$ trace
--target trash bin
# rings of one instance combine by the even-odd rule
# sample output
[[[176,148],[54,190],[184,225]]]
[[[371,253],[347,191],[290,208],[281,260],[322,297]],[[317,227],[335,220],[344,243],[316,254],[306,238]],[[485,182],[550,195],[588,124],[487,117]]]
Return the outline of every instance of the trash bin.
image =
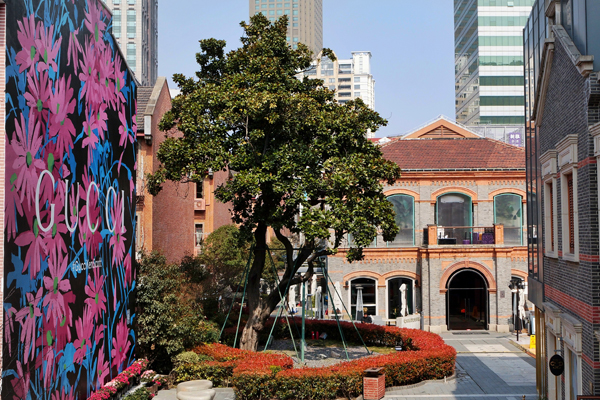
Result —
[[[364,371],[363,386],[363,396],[364,400],[378,400],[382,399],[385,395],[385,374],[383,368],[370,368]]]

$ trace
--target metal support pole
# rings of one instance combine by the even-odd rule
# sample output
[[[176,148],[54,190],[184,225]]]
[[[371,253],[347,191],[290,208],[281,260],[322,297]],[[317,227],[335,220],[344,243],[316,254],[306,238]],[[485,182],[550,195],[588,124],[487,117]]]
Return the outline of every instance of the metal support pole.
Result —
[[[305,350],[306,345],[305,336],[305,286],[305,282],[303,282],[302,285],[302,318],[301,337],[301,341],[300,348],[301,346],[300,358],[302,362],[304,362]]]

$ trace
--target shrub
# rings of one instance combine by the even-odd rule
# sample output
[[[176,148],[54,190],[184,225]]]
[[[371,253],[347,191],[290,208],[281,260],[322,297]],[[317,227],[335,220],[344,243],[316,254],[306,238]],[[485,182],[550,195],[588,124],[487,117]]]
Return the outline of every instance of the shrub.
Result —
[[[194,260],[186,259],[184,263],[188,266],[184,268],[178,265],[167,263],[165,257],[157,253],[153,253],[148,255],[144,255],[140,264],[140,272],[137,302],[140,309],[140,315],[138,319],[138,338],[139,354],[150,359],[153,368],[162,373],[166,373],[171,370],[171,358],[186,349],[191,348],[203,342],[213,342],[218,336],[218,330],[214,325],[204,320],[201,307],[190,294],[191,290],[185,268],[189,269]]]
[[[257,353],[233,348],[219,344],[200,345],[194,348],[194,352],[210,357],[215,361],[196,364],[186,364],[177,369],[176,373],[178,381],[194,379],[210,379],[214,382],[223,382],[234,387],[237,399],[248,400],[266,398],[286,400],[333,399],[340,397],[356,397],[362,393],[363,375],[366,368],[383,367],[386,375],[386,386],[396,386],[410,384],[430,379],[439,379],[453,374],[456,351],[435,334],[418,330],[363,324],[357,326],[366,343],[388,346],[403,345],[404,351],[379,356],[367,357],[320,368],[304,368],[292,369],[293,363],[290,357],[284,355],[269,353]],[[335,321],[310,321],[306,321],[308,330],[318,330],[335,336],[337,325]],[[345,337],[358,336],[352,324],[345,322],[343,325]]]

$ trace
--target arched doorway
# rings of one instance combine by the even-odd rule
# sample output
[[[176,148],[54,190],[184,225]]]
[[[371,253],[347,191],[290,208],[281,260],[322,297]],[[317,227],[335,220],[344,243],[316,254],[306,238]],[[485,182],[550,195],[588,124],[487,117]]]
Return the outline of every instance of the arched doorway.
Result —
[[[455,272],[449,279],[447,285],[446,299],[447,313],[447,322],[448,330],[484,330],[488,328],[488,288],[487,283],[483,275],[476,270],[467,268]]]

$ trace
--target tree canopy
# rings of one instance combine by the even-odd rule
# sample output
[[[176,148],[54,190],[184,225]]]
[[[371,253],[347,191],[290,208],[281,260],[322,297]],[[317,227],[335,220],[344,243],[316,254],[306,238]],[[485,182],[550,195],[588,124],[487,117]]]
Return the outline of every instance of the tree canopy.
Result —
[[[361,259],[363,247],[370,245],[380,230],[385,240],[392,241],[397,232],[392,205],[386,199],[382,191],[384,183],[392,184],[401,175],[398,165],[384,159],[379,148],[366,138],[367,131],[375,131],[387,122],[358,99],[340,105],[334,98],[334,92],[324,87],[322,80],[296,77],[311,67],[311,52],[302,43],[294,50],[286,44],[287,17],[283,17],[272,23],[259,13],[248,24],[241,22],[246,34],[241,39],[242,47],[225,54],[225,41],[213,39],[200,40],[201,52],[195,55],[200,68],[194,78],[176,74],[173,78],[181,90],[159,125],[163,131],[178,130],[182,134],[169,136],[161,145],[157,155],[161,165],[157,172],[149,177],[149,190],[155,195],[166,180],[179,181],[185,180],[200,181],[211,171],[228,171],[230,179],[215,190],[215,198],[231,205],[232,218],[244,234],[254,236],[254,256],[248,286],[250,317],[242,338],[242,346],[256,347],[246,330],[260,330],[265,319],[280,301],[277,289],[264,301],[255,291],[264,267],[267,229],[271,228],[286,249],[286,268],[281,285],[285,290],[289,279],[309,279],[295,277],[297,269],[307,261],[312,275],[312,260],[319,255],[330,254],[341,245],[347,234],[352,234],[354,248],[347,253],[349,261]],[[333,58],[333,52],[324,49],[323,54]],[[294,243],[289,237],[300,238]]]

